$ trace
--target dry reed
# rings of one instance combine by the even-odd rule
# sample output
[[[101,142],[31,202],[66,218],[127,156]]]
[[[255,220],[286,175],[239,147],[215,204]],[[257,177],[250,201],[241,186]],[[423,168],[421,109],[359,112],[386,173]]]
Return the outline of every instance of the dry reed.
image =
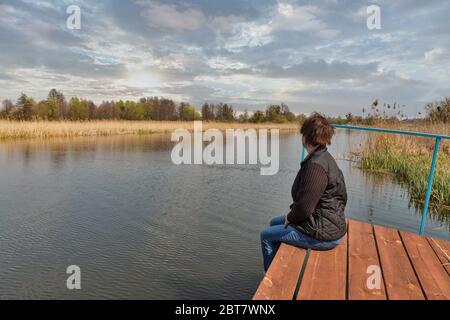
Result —
[[[115,121],[106,120],[77,122],[78,121],[36,121],[32,122],[26,121],[16,121],[0,120],[0,139],[25,138],[41,138],[64,137],[93,136],[123,135],[132,134],[167,133],[180,128],[184,128],[189,130],[193,130],[193,122],[175,121],[123,121],[119,120]],[[265,128],[269,129],[278,128],[283,131],[294,131],[299,129],[299,123],[285,123],[281,124],[269,123],[253,124],[255,123],[215,122],[203,122],[203,129],[205,130],[213,128],[221,130],[229,129],[246,129],[251,128],[258,129]]]

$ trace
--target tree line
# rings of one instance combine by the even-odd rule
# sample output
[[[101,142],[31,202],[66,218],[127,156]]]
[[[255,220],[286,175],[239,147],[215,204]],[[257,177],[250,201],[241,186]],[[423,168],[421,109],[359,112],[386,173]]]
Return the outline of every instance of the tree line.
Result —
[[[276,122],[280,123],[297,121],[304,117],[294,115],[286,104],[268,106],[264,111],[258,110],[251,115],[246,111],[238,115],[231,104],[223,103],[204,103],[199,113],[192,104],[184,102],[177,104],[173,100],[161,97],[145,97],[135,101],[126,100],[112,101],[104,101],[98,105],[90,100],[74,97],[67,101],[63,93],[53,88],[45,100],[37,102],[31,97],[22,93],[15,103],[10,100],[4,100],[0,115],[1,119],[26,121],[39,120],[72,120],[76,121],[117,119],[126,120],[175,120],[190,121],[195,120],[216,121],[234,121],[259,123],[264,122]]]
[[[118,119],[125,120],[176,120],[189,121],[196,120],[230,122],[235,121],[256,123],[271,122],[276,123],[301,122],[306,118],[304,114],[296,115],[291,112],[288,106],[283,103],[279,105],[274,104],[270,105],[264,110],[257,110],[250,115],[248,111],[238,114],[230,103],[203,103],[199,113],[194,106],[186,102],[176,103],[173,100],[161,97],[145,97],[135,101],[126,100],[112,101],[104,101],[98,105],[90,100],[74,97],[67,101],[63,93],[53,88],[45,100],[37,102],[32,98],[22,93],[15,103],[10,100],[3,100],[3,106],[0,110],[0,119],[27,121],[38,120],[75,120],[73,121]],[[370,125],[380,122],[397,122],[408,119],[405,115],[405,106],[397,103],[390,104],[386,103],[382,104],[376,99],[369,108],[362,108],[362,116],[354,115],[350,112],[343,117],[328,117],[332,123],[362,123]],[[425,109],[427,113],[425,118],[431,121],[450,123],[450,98],[446,97],[441,100],[426,104]],[[421,119],[422,113],[418,112],[417,117]]]

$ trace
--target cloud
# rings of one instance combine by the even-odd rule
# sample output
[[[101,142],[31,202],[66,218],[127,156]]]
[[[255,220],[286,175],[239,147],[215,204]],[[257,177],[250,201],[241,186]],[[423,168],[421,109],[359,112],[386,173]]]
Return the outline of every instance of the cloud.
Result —
[[[396,101],[418,108],[426,102],[443,96],[450,80],[450,61],[447,57],[450,50],[450,37],[447,20],[450,9],[450,2],[443,0],[428,2],[417,0],[377,1],[382,9],[382,30],[373,31],[366,29],[365,8],[359,2],[322,0],[302,2],[291,0],[234,0],[220,1],[198,0],[142,0],[124,1],[120,0],[76,1],[81,7],[83,29],[76,31],[65,28],[66,7],[74,1],[41,0],[0,0],[0,98],[16,99],[22,90],[38,99],[45,97],[49,89],[56,87],[69,96],[74,94],[98,101],[117,98],[136,99],[143,95],[158,95],[198,103],[205,100],[231,102],[238,109],[262,108],[267,103],[286,101],[295,112],[317,108],[331,114],[356,113],[373,99]]]
[[[364,79],[359,79],[352,81],[341,81],[308,87],[304,89],[294,89],[288,90],[284,93],[294,101],[302,101],[303,106],[310,106],[308,111],[321,110],[331,113],[337,108],[343,108],[354,113],[360,113],[363,107],[367,108],[376,99],[391,104],[395,102],[406,106],[407,113],[411,114],[415,114],[417,109],[423,108],[423,98],[431,90],[433,86],[426,82],[402,77],[393,72],[372,74]]]
[[[311,31],[316,32],[318,36],[325,36],[338,34],[336,30],[328,29],[327,25],[317,17],[322,12],[318,7],[309,5],[301,6],[283,3],[278,3],[277,9],[277,13],[273,18],[273,28],[276,30],[307,31]]]
[[[272,28],[270,24],[261,24],[253,22],[246,22],[238,25],[236,28],[238,30],[235,35],[225,45],[225,49],[233,51],[242,49],[243,47],[247,47],[252,48],[258,46],[263,46],[273,41],[272,32]]]
[[[175,96],[180,100],[188,101],[192,103],[199,104],[203,103],[205,101],[210,101],[214,100],[214,95],[220,92],[220,90],[206,85],[198,84],[179,84],[177,85],[173,85],[166,87],[160,87],[159,90],[167,93],[173,96]]]
[[[212,17],[211,22],[213,26],[215,31],[221,34],[225,34],[227,35],[232,34],[234,30],[234,26],[240,23],[246,22],[246,18],[241,16],[233,15],[229,15],[231,16],[216,16]]]
[[[445,55],[446,53],[446,49],[441,47],[436,47],[438,48],[433,48],[432,50],[425,52],[424,56],[425,60],[429,61],[433,61]]]
[[[322,59],[314,60],[310,59],[306,59],[300,63],[285,67],[273,64],[257,66],[257,71],[265,76],[273,78],[293,78],[320,81],[326,81],[342,79],[365,79],[372,73],[377,71],[378,64],[376,63],[361,64],[361,65],[344,62],[336,61],[327,62]]]
[[[321,38],[328,38],[337,35],[339,31],[328,28],[326,24],[317,17],[322,12],[318,7],[309,5],[301,6],[279,2],[277,5],[270,8],[270,14],[257,21],[237,23],[234,28],[234,35],[227,41],[226,48],[232,51],[238,51],[245,47],[253,48],[266,45],[274,41],[276,35],[287,31],[292,32],[311,32],[315,35]]]
[[[138,1],[137,3],[143,6],[146,9],[142,12],[142,16],[145,17],[147,24],[150,26],[177,32],[193,30],[200,28],[206,22],[206,18],[201,10],[197,8],[189,7],[182,9],[176,7],[178,6],[171,4],[164,4],[153,1],[149,2],[145,1]]]

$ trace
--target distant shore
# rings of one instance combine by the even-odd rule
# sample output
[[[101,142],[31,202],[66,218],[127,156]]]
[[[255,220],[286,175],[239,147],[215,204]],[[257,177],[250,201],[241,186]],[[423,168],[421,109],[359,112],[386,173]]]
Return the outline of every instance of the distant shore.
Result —
[[[105,136],[118,135],[131,135],[135,134],[139,135],[157,133],[170,133],[176,129],[181,128],[193,130],[193,121],[138,121],[116,120],[76,121],[18,121],[0,120],[0,140],[11,139],[37,138],[41,139],[57,137]],[[299,123],[294,122],[284,123],[250,123],[228,122],[207,122],[203,122],[203,130],[213,129],[224,130],[228,128],[233,129],[246,129],[253,128],[257,130],[265,128],[269,129],[273,129],[277,128],[281,131],[295,131],[299,130]]]

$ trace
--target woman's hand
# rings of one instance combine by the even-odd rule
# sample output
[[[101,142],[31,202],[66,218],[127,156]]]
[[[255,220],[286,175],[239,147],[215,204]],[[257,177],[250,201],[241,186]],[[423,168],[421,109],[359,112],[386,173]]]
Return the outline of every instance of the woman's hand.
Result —
[[[284,224],[286,225],[290,223],[288,220],[287,215],[285,217],[285,223]]]

